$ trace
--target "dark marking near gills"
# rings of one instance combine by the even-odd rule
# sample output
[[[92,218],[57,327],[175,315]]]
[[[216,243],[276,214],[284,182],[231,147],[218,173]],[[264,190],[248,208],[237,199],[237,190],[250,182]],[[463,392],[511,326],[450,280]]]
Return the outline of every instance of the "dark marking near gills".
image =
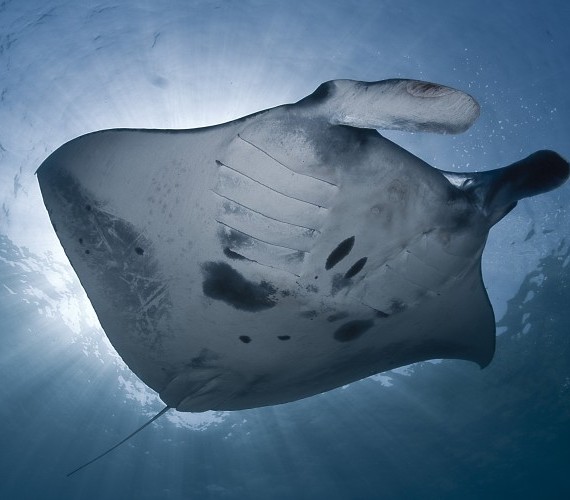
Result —
[[[219,229],[218,236],[221,243],[224,248],[232,249],[236,250],[241,248],[246,247],[250,244],[251,238],[240,232],[229,228]]]
[[[206,296],[216,300],[220,300],[237,309],[251,312],[255,312],[274,307],[276,303],[274,296],[277,290],[269,283],[265,281],[257,283],[248,280],[228,264],[224,262],[207,262],[202,265],[202,269],[204,276],[203,287],[203,291]]]
[[[335,340],[342,342],[346,342],[354,340],[358,338],[373,326],[374,322],[373,320],[356,320],[345,323],[341,326],[335,331],[334,336]]]
[[[246,344],[251,342],[251,338],[248,336],[242,335],[244,336],[240,336],[239,339],[240,340],[244,343],[246,343]]]
[[[224,255],[229,258],[233,260],[250,260],[248,259],[242,255],[236,252],[235,252],[228,247],[224,247]]]
[[[283,336],[278,336],[277,338],[282,341],[290,340],[291,337],[288,335],[281,335]]]
[[[348,255],[354,246],[355,238],[354,236],[346,239],[339,243],[337,247],[331,252],[326,261],[325,268],[327,270],[329,270]]]
[[[353,264],[349,270],[345,273],[344,277],[345,279],[349,279],[353,277],[361,271],[365,265],[367,261],[367,257],[363,257]]]

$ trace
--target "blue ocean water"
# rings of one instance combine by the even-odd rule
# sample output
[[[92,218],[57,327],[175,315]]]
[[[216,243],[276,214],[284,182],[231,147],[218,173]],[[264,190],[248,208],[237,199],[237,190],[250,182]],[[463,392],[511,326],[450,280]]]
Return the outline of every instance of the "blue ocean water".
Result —
[[[468,133],[454,137],[400,133],[385,134],[430,163],[445,170],[484,170],[508,164],[538,149],[550,148],[569,158],[570,102],[567,97],[570,7],[563,0],[506,2],[476,1],[454,2],[322,1],[150,1],[6,2],[0,4],[0,413],[3,424],[0,443],[0,499],[392,499],[569,498],[570,447],[570,275],[570,186],[523,202],[491,232],[482,271],[498,321],[497,351],[492,364],[483,370],[468,362],[422,363],[291,404],[237,412],[209,412],[193,415],[169,414],[99,462],[69,478],[64,475],[124,437],[162,408],[160,400],[131,374],[109,344],[51,229],[34,174],[43,159],[65,141],[87,132],[111,127],[188,128],[223,122],[257,110],[300,99],[324,81],[336,78],[367,80],[401,77],[425,79],[465,90],[480,102],[483,115]]]

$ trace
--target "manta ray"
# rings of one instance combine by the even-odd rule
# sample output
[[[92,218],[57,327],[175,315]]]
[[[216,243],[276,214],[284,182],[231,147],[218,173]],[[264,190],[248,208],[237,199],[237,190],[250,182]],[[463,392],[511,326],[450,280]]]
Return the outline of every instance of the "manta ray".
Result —
[[[480,114],[477,102],[466,93],[441,85],[413,80],[396,79],[373,82],[334,80],[321,84],[315,92],[295,103],[264,110],[224,124],[188,130],[117,129],[94,132],[69,141],[48,157],[37,171],[43,198],[55,231],[96,312],[106,334],[129,368],[167,404],[178,411],[235,410],[285,403],[320,393],[386,370],[433,358],[453,358],[473,361],[484,367],[492,360],[495,344],[495,319],[481,276],[481,257],[489,229],[516,206],[518,200],[554,189],[568,179],[569,164],[553,151],[539,151],[507,167],[481,172],[460,173],[438,170],[381,135],[377,129],[454,134],[467,130]]]

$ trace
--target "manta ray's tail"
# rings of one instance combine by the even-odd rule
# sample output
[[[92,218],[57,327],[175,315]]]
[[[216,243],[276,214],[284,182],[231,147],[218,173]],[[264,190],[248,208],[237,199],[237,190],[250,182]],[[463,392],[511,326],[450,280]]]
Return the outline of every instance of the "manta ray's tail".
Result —
[[[68,477],[98,460],[112,451],[127,441],[142,430],[160,417],[172,407],[167,406],[158,413],[148,421],[122,440],[101,454],[67,474],[67,478]]]

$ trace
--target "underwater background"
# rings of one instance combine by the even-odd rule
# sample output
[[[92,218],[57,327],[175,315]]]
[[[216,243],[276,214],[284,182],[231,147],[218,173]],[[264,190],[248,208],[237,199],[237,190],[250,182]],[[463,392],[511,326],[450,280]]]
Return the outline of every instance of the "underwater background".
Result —
[[[325,80],[344,78],[371,81],[393,78],[413,78],[436,82],[469,92],[481,103],[482,115],[468,132],[458,136],[381,132],[437,168],[454,171],[486,170],[507,165],[539,149],[552,149],[570,158],[570,34],[570,5],[566,0],[366,1],[229,1],[63,1],[0,0],[0,441],[0,499],[7,499],[409,499],[570,499],[570,183],[555,191],[525,201],[492,229],[483,260],[483,277],[496,314],[498,338],[495,358],[485,370],[463,361],[426,362],[389,372],[295,403],[244,411],[183,414],[171,411],[107,457],[67,479],[66,474],[129,434],[163,407],[158,397],[129,371],[109,343],[51,227],[33,172],[52,151],[75,136],[105,128],[191,128],[224,122],[258,110],[301,99]]]

